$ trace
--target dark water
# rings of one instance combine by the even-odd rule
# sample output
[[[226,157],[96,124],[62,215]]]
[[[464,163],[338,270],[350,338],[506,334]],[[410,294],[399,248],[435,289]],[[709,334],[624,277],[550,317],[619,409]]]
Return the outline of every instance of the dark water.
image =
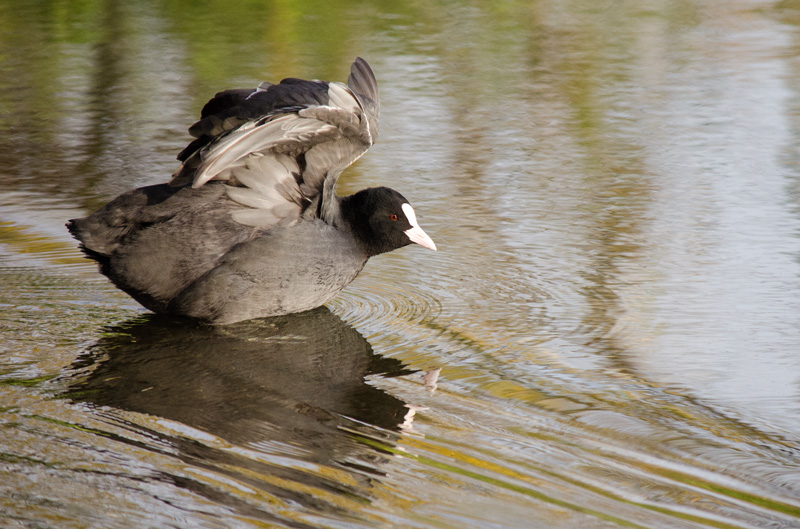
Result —
[[[0,290],[0,526],[14,528],[231,527],[606,528],[800,528],[800,5],[795,2],[237,2],[10,2],[0,5]],[[372,62],[383,91],[381,142],[341,178],[341,192],[388,184],[409,197],[440,252],[409,248],[373,259],[356,281],[326,308],[299,315],[214,328],[152,316],[107,283],[79,253],[62,225],[132,187],[167,180],[199,108],[216,90],[290,76],[343,80],[356,54]]]

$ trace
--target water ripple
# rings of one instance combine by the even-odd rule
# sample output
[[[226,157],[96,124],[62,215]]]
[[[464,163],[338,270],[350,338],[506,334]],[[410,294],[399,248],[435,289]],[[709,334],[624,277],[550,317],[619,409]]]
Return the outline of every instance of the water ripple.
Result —
[[[384,282],[369,282],[368,284],[358,283],[350,287],[329,304],[330,308],[357,328],[365,326],[390,329],[399,332],[424,322],[434,320],[442,311],[441,301],[432,294],[418,287]]]

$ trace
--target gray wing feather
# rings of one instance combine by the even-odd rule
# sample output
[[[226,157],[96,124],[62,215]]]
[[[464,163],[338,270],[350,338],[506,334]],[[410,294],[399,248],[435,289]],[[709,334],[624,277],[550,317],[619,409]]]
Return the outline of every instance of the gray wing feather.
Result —
[[[327,222],[335,222],[338,214],[333,190],[339,174],[367,151],[377,136],[379,112],[377,84],[370,66],[358,57],[352,67],[348,84],[328,82],[327,104],[281,109],[272,114],[249,120],[219,135],[184,162],[194,168],[192,187],[197,188],[212,180],[223,180],[228,182],[227,194],[230,199],[244,207],[231,214],[235,221],[250,226],[265,227],[296,220],[309,205],[320,199],[319,216]],[[186,172],[183,165],[175,174],[184,179]],[[262,82],[258,90],[268,90],[271,85]]]
[[[244,166],[231,171],[230,185],[226,186],[228,198],[251,209],[237,210],[232,215],[237,222],[253,227],[268,227],[284,220],[291,222],[299,218],[306,203],[294,175],[299,173],[299,167],[294,159],[286,155],[276,154],[272,156],[251,156],[246,159]]]
[[[374,73],[368,63],[360,57],[357,57],[351,68],[351,72],[347,82],[348,85],[361,101],[368,120],[369,128],[372,134],[373,144],[377,139],[379,131],[380,105],[378,87]]]
[[[301,187],[306,195],[311,193],[316,196],[322,189],[326,179],[335,184],[336,177],[348,166],[367,151],[362,146],[354,143],[345,137],[312,147],[305,154],[306,168],[303,174],[303,183]]]
[[[209,149],[201,154],[203,160],[196,172],[192,186],[196,188],[211,180],[229,179],[230,175],[219,176],[226,170],[234,172],[236,168],[244,165],[246,159],[253,156],[273,156],[279,153],[299,153],[311,146],[324,141],[331,137],[340,135],[336,127],[313,119],[303,119],[297,114],[287,114],[261,125],[254,121],[248,123],[231,132],[224,140],[211,145]]]

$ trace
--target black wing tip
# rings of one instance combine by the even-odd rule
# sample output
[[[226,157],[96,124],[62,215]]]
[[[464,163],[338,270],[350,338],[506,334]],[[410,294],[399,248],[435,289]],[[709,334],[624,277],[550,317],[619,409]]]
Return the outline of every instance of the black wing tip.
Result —
[[[348,86],[361,96],[366,96],[374,102],[378,103],[378,84],[374,72],[368,62],[359,55],[352,64],[350,71],[350,75],[347,82]]]
[[[380,107],[378,84],[376,78],[372,69],[365,59],[359,56],[355,60],[351,66],[351,72],[346,83],[361,101],[367,114],[371,133],[374,141],[378,136]]]
[[[371,79],[375,84],[375,75],[373,70],[368,62],[360,56],[357,56],[351,66],[350,73],[351,71],[351,78],[366,80]]]
[[[354,61],[353,63],[353,67],[357,66],[361,67],[365,67],[371,70],[371,68],[366,60],[360,56],[357,56]]]

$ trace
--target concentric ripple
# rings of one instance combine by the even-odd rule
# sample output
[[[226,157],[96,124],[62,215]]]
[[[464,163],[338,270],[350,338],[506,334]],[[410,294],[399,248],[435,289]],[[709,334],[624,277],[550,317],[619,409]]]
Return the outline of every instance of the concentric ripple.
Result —
[[[390,332],[405,332],[426,322],[433,321],[442,311],[441,301],[430,292],[414,286],[407,286],[393,283],[370,281],[356,282],[327,305],[357,329],[383,329]]]

